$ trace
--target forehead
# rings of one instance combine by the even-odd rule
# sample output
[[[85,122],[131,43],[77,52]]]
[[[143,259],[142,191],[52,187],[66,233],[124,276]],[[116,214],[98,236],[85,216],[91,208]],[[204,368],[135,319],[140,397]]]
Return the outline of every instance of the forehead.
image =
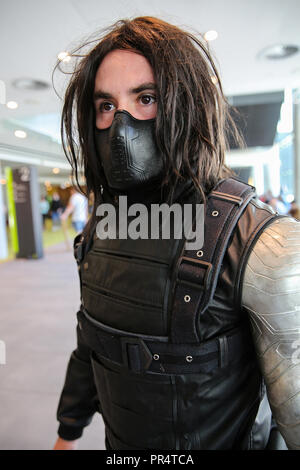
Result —
[[[114,80],[123,81],[130,81],[131,85],[134,82],[138,83],[141,81],[154,81],[154,74],[149,62],[143,55],[132,51],[122,50],[114,50],[106,55],[102,61],[97,71],[95,79],[95,89],[97,85],[102,87],[111,84]]]

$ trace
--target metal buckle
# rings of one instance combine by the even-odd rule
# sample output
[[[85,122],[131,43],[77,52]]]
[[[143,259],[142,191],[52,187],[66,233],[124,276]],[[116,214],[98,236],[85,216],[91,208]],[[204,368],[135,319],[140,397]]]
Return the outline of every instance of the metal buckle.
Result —
[[[80,264],[83,258],[83,246],[81,241],[80,243],[76,244],[74,248],[74,256],[77,262],[77,264]]]
[[[208,289],[211,278],[212,270],[212,265],[211,263],[200,260],[187,257],[182,257],[177,273],[177,281],[181,282],[185,284],[200,288]],[[180,272],[180,267],[183,262],[200,267],[206,269],[206,270],[203,281],[203,285],[197,284],[183,278],[183,277],[180,277],[180,273],[182,276],[182,272]]]
[[[121,337],[121,346],[123,363],[127,368],[136,372],[147,371],[153,359],[153,356],[149,349],[145,343],[141,338],[136,337]],[[130,365],[128,354],[128,347],[127,349],[128,344],[135,345],[139,346],[139,356],[141,364],[141,369],[133,369]]]

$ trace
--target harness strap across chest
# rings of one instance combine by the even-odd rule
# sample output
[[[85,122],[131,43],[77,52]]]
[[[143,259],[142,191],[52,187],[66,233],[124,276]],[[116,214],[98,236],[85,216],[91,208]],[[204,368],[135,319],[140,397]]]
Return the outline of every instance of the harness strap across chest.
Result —
[[[223,368],[235,360],[243,360],[252,349],[247,328],[238,328],[228,333],[200,344],[172,344],[167,337],[162,337],[136,334],[115,329],[101,323],[90,317],[83,307],[77,314],[79,328],[83,339],[96,356],[99,355],[101,359],[105,358],[120,366],[124,366],[132,372],[139,373],[151,372],[167,374],[184,374],[207,373],[219,368]]]
[[[126,367],[133,372],[142,373],[146,371],[162,373],[190,373],[207,372],[217,367],[224,367],[239,355],[238,353],[248,342],[244,336],[249,334],[248,330],[241,328],[201,344],[198,328],[198,318],[206,309],[215,292],[224,255],[231,235],[244,209],[255,194],[253,187],[231,178],[221,181],[208,197],[205,218],[204,245],[200,251],[184,250],[178,261],[169,337],[153,337],[121,331],[102,324],[89,316],[82,306],[78,314],[78,323],[85,341],[92,351],[101,356]],[[74,252],[79,268],[92,242],[93,235],[86,241],[80,236],[74,240]]]
[[[198,318],[206,309],[214,295],[222,263],[229,239],[238,220],[248,203],[255,195],[254,188],[230,177],[220,182],[214,191],[209,194],[204,221],[204,244],[201,250],[195,251],[185,251],[179,259],[173,307],[170,338],[173,343],[199,343],[200,337],[198,329]]]

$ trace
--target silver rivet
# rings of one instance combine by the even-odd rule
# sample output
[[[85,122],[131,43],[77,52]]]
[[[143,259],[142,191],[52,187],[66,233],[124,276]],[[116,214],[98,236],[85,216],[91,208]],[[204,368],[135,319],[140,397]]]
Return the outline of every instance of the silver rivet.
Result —
[[[200,250],[197,252],[197,256],[200,257],[204,256],[203,255],[203,251],[201,250]]]
[[[212,212],[212,216],[216,217],[217,216],[219,215],[219,212],[215,210],[215,211]]]
[[[189,355],[187,356],[186,357],[186,361],[188,362],[192,362],[193,358],[193,357]]]
[[[154,354],[153,357],[153,359],[157,361],[158,359],[159,361],[159,355],[158,354]]]
[[[184,297],[184,301],[186,302],[190,302],[191,298],[189,295],[185,295]]]

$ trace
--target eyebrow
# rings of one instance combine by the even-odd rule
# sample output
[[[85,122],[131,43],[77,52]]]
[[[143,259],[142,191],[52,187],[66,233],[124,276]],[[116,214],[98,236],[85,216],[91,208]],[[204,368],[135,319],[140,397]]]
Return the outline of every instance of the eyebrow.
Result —
[[[144,83],[136,87],[129,89],[129,93],[132,94],[137,94],[143,91],[148,90],[156,90],[157,88],[154,82],[147,82],[149,83]],[[94,94],[94,101],[98,100],[99,99],[111,99],[114,97],[111,94],[101,90],[102,89],[98,89]]]

